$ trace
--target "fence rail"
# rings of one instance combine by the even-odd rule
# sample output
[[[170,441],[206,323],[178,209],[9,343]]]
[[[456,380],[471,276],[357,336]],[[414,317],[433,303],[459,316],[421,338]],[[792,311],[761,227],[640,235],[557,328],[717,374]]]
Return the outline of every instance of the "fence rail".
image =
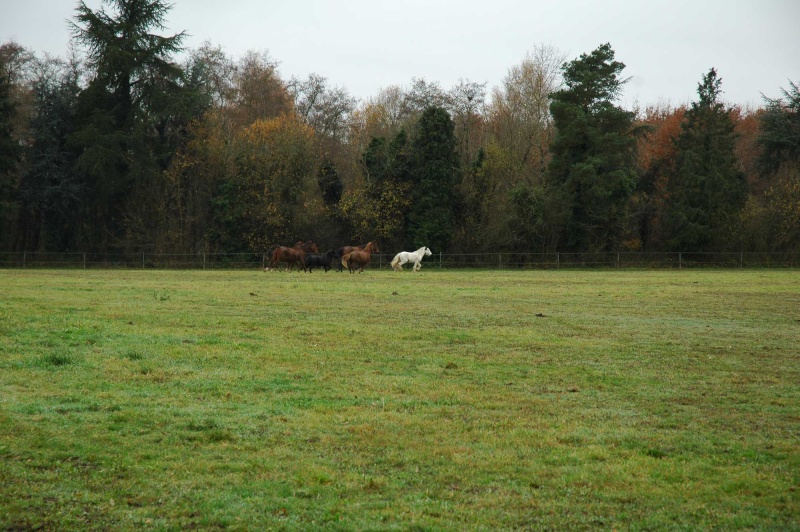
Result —
[[[604,253],[507,253],[435,254],[422,262],[425,268],[451,269],[458,268],[503,269],[607,268],[663,268],[672,269],[710,267],[725,268],[792,268],[800,266],[800,253],[709,253],[687,252],[608,252]],[[264,253],[194,254],[162,254],[150,253],[106,254],[73,252],[65,253],[43,252],[0,252],[0,268],[85,268],[170,269],[242,269],[263,268],[269,261]],[[374,254],[370,268],[389,268],[393,254]]]

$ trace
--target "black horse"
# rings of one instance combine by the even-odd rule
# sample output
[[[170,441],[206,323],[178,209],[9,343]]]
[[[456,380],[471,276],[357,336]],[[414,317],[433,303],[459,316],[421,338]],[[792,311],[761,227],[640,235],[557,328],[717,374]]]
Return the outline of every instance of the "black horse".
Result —
[[[323,254],[310,254],[305,256],[305,266],[304,270],[310,273],[314,267],[322,267],[326,273],[333,265],[337,260],[337,250],[330,250]]]

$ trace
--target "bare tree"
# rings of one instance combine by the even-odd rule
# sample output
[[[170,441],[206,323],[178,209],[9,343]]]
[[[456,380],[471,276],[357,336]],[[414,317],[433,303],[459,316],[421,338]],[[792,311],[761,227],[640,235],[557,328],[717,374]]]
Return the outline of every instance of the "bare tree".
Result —
[[[290,96],[286,87],[277,70],[277,63],[271,59],[267,52],[249,51],[237,62],[233,78],[235,93],[232,109],[235,119],[235,123],[241,127],[245,127],[251,124],[256,120],[274,118],[290,111],[292,106]]]
[[[189,73],[199,77],[205,89],[208,93],[214,106],[219,107],[226,107],[234,100],[236,92],[235,87],[236,64],[233,59],[226,55],[221,46],[215,46],[210,41],[206,41],[198,48],[190,51],[189,56],[185,70]]]
[[[448,110],[452,116],[455,126],[455,133],[462,164],[466,166],[475,160],[477,148],[481,145],[483,134],[483,117],[485,109],[486,91],[486,83],[478,83],[460,79],[458,84],[448,92]]]
[[[341,142],[345,139],[347,130],[346,125],[349,117],[356,107],[357,101],[342,87],[329,87],[326,78],[316,74],[311,74],[304,82],[293,77],[289,84],[289,91],[293,98],[296,111],[301,120],[312,127],[318,135]]]
[[[510,68],[502,86],[494,89],[489,114],[495,136],[502,145],[507,146],[514,161],[524,168],[528,169],[528,176],[539,179],[546,169],[548,147],[553,133],[552,121],[549,110],[549,95],[561,87],[561,66],[566,59],[566,55],[549,45],[539,45],[526,55],[520,64]]]

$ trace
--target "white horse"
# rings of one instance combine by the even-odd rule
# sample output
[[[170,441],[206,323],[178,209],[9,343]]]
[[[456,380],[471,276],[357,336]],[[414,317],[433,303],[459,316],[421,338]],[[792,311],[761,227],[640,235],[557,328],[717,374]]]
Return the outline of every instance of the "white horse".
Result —
[[[391,262],[392,268],[396,271],[402,271],[402,266],[409,261],[414,263],[412,270],[418,272],[421,267],[421,260],[426,256],[432,255],[431,250],[427,247],[422,247],[414,252],[401,252],[397,254]]]

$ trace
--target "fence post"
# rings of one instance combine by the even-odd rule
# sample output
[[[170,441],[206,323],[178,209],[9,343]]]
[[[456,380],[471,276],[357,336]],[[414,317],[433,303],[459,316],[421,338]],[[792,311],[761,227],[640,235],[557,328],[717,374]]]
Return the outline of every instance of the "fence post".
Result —
[[[557,255],[557,259],[556,264],[558,270],[560,267],[560,253],[557,252],[556,257]]]
[[[501,269],[502,265],[502,254],[500,253],[498,253],[498,269]]]
[[[86,253],[83,253],[83,268],[86,269]]]
[[[145,254],[146,253],[142,252],[142,269],[146,268],[145,267]]]
[[[26,252],[23,252],[23,268],[27,267],[26,266]]]
[[[740,268],[743,268],[743,252],[740,252]]]
[[[682,254],[683,253],[679,252],[679,269],[682,269]]]
[[[442,253],[440,250],[439,255],[439,268],[441,271],[442,267]]]
[[[621,254],[617,253],[617,268],[618,268],[622,267],[620,265],[620,255]]]

